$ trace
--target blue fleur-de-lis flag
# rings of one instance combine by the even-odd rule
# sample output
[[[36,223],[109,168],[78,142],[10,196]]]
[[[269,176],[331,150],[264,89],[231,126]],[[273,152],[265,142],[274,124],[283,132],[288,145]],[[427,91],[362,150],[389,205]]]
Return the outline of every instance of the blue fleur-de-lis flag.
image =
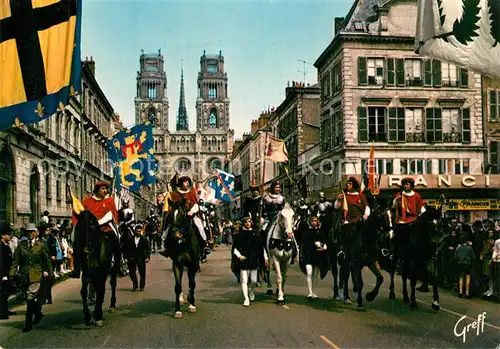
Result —
[[[107,141],[109,159],[112,161],[114,168],[116,190],[120,191],[121,187],[125,187],[132,192],[136,192],[143,186],[152,184],[156,182],[156,173],[158,169],[158,163],[154,156],[154,141],[152,131],[152,123],[146,122],[147,123],[135,126],[133,128],[120,131]]]
[[[215,199],[225,202],[230,202],[234,201],[235,195],[235,175],[221,170],[217,169],[216,177],[208,182],[209,187],[215,190]]]
[[[81,60],[80,51],[82,0],[10,0],[0,2],[0,131],[13,127],[37,123],[66,108],[71,97],[81,90]]]

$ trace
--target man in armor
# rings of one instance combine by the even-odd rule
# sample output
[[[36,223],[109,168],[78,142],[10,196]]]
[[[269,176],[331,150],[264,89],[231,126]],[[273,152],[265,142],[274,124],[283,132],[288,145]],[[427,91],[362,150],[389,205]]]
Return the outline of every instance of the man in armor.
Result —
[[[155,247],[157,241],[156,236],[157,238],[157,225],[159,221],[159,217],[157,213],[157,209],[155,207],[151,207],[150,209],[150,213],[146,219],[146,227],[147,237],[149,242],[150,248],[153,253],[156,251]]]
[[[333,208],[333,204],[330,201],[326,200],[326,198],[324,192],[320,192],[319,195],[319,199],[316,203],[314,210],[314,214],[317,215],[321,224],[324,225],[326,224],[326,218],[328,213],[331,208]]]
[[[280,185],[278,181],[273,181],[270,187],[270,191],[265,193],[262,201],[264,206],[263,209],[263,215],[268,219],[268,225],[272,224],[276,219],[276,218],[279,213],[283,208],[285,204],[285,198],[280,193]]]
[[[251,217],[254,229],[258,229],[261,225],[261,221],[260,216],[261,212],[262,199],[260,195],[259,187],[255,185],[251,185],[250,188],[251,192],[251,196],[246,197],[243,203],[243,213],[242,211],[243,216],[247,216]]]

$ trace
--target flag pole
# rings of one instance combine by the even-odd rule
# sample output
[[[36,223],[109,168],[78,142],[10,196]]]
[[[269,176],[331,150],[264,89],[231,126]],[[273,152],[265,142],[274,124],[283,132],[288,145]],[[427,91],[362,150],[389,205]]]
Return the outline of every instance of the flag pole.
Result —
[[[266,129],[266,134],[264,151],[263,162],[264,160],[263,169],[263,174],[261,180],[261,188],[260,192],[261,196],[261,200],[262,200],[264,193],[265,176],[266,172],[266,156],[268,144],[268,140],[269,134],[267,130]],[[260,205],[259,218],[259,220],[262,216],[262,213],[263,205]]]

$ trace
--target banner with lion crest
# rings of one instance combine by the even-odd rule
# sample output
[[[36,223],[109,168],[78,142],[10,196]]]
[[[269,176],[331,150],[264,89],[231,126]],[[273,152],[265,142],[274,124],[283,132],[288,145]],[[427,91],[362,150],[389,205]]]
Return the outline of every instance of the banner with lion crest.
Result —
[[[500,79],[500,0],[418,0],[418,10],[416,40],[416,52],[421,55],[443,60],[493,78]]]

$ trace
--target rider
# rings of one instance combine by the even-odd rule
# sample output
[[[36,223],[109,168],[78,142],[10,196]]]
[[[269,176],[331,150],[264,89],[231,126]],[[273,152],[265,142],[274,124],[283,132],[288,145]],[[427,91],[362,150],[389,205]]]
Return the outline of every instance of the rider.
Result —
[[[418,216],[426,211],[423,201],[418,193],[414,191],[415,181],[411,178],[407,177],[402,180],[402,190],[396,194],[393,203],[392,207],[396,210],[396,215],[395,220],[396,224],[408,224],[414,222]]]
[[[200,217],[194,215],[199,211],[198,198],[197,200],[196,191],[192,187],[192,181],[190,177],[185,175],[178,178],[176,185],[176,190],[170,193],[170,201],[173,203],[179,203],[184,199],[187,211],[189,209],[188,216],[193,217],[193,221],[197,229],[201,244],[201,246],[207,246],[207,240],[202,221],[201,221]],[[165,239],[165,247],[167,244],[167,239]],[[170,205],[169,212],[173,209]]]
[[[322,224],[325,224],[325,219],[328,211],[333,205],[330,201],[326,200],[326,198],[324,192],[320,192],[319,195],[319,199],[316,203],[314,210],[314,214],[318,216],[319,220]]]
[[[362,217],[365,221],[369,216],[371,211],[365,196],[360,192],[360,186],[358,182],[354,177],[350,177],[346,184],[346,188],[339,194],[337,199],[334,205],[335,209],[339,209],[343,208],[344,212],[344,224],[353,223],[359,222]]]
[[[260,195],[259,188],[257,185],[250,185],[251,196],[246,197],[243,203],[243,212],[242,212],[244,216],[250,216],[252,220],[254,229],[258,229],[261,223],[260,220],[260,211],[262,203],[262,199]]]
[[[118,237],[118,232],[116,226],[118,222],[118,214],[114,200],[109,195],[109,183],[102,181],[97,181],[94,186],[93,195],[86,198],[81,202],[84,208],[92,213],[97,219],[100,226],[100,230],[105,233],[112,232]]]
[[[278,181],[273,181],[270,186],[270,191],[265,193],[262,202],[263,200],[264,209],[263,216],[265,216],[270,224],[275,221],[278,214],[283,208],[285,204],[285,197],[280,194],[280,185]]]

